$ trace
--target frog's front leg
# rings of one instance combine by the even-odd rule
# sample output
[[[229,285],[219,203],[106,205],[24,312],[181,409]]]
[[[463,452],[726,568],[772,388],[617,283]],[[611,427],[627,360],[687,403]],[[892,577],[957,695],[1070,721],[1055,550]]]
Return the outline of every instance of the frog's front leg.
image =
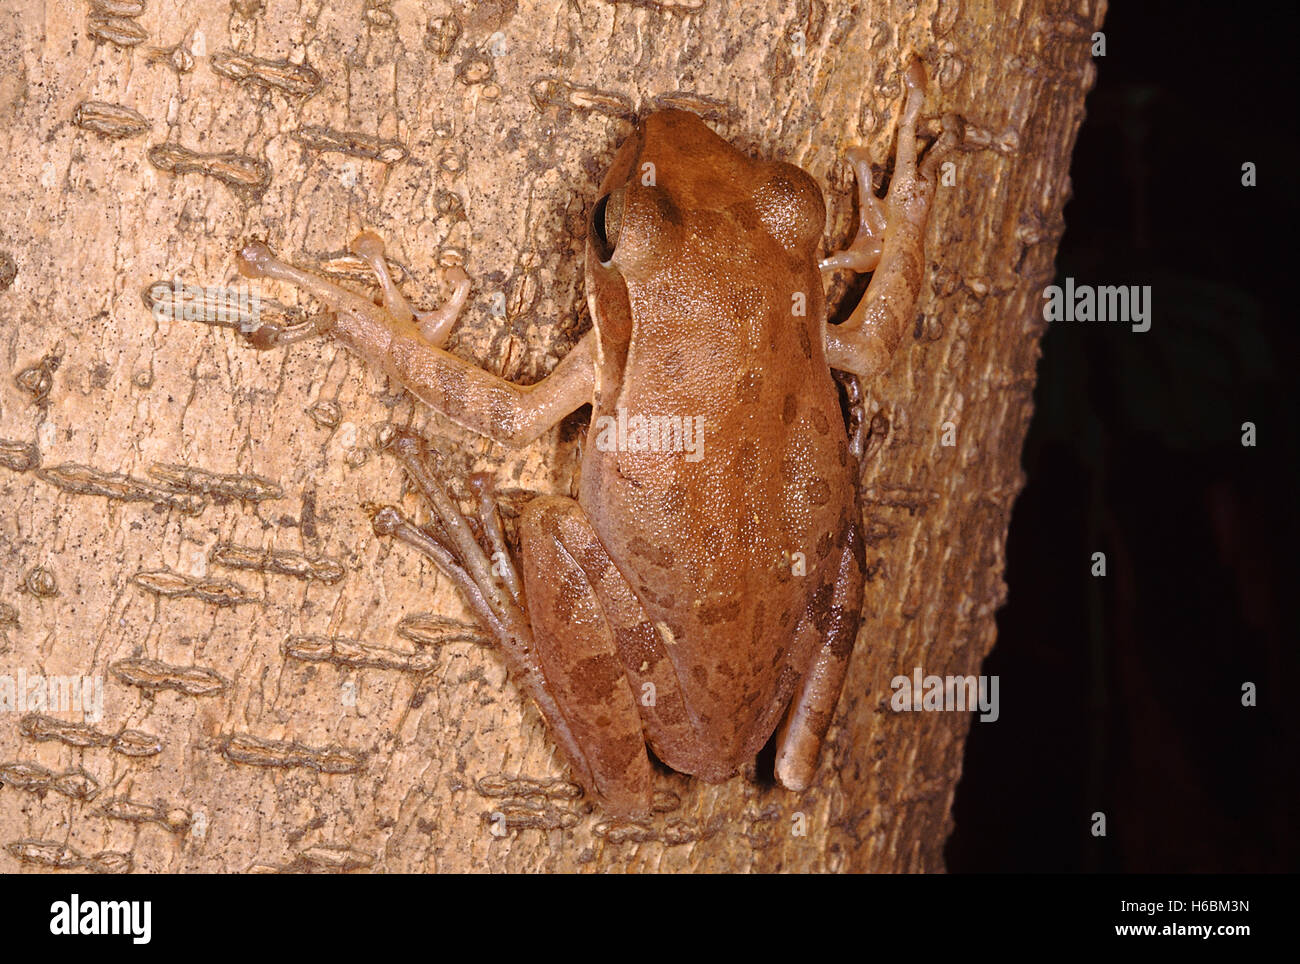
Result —
[[[651,800],[651,771],[638,707],[625,671],[614,624],[603,600],[608,559],[580,506],[572,499],[543,496],[525,505],[519,524],[524,579],[519,579],[506,547],[489,486],[479,478],[480,526],[487,553],[437,477],[427,468],[421,444],[414,435],[399,432],[391,446],[433,509],[439,525],[436,531],[417,527],[388,506],[374,514],[375,531],[401,539],[430,557],[456,584],[485,627],[495,637],[514,677],[536,702],[580,783],[599,798],[608,812],[622,816],[647,816]]]
[[[452,296],[445,305],[434,311],[422,312],[413,310],[392,279],[385,259],[382,239],[376,233],[365,231],[350,244],[350,251],[364,259],[375,273],[380,285],[385,310],[400,325],[414,320],[422,336],[433,346],[442,349],[456,319],[465,305],[471,285],[468,275],[459,267],[449,268],[447,274],[456,285]]]
[[[569,413],[591,400],[594,386],[594,335],[588,332],[547,377],[531,386],[516,386],[440,348],[468,293],[469,279],[462,271],[455,278],[458,290],[446,307],[437,312],[414,313],[389,277],[378,237],[367,231],[355,241],[352,248],[376,270],[385,303],[384,307],[315,275],[277,259],[263,242],[251,242],[238,254],[238,268],[247,277],[285,281],[308,290],[337,314],[318,322],[318,328],[391,375],[425,403],[466,428],[507,444],[522,445],[536,438]],[[273,333],[260,328],[255,343],[264,348],[280,343]]]
[[[845,322],[827,328],[826,349],[831,367],[868,377],[883,371],[911,321],[924,276],[924,236],[935,187],[939,162],[957,143],[959,126],[955,117],[944,117],[944,132],[921,163],[917,163],[916,125],[924,98],[925,74],[919,61],[914,61],[906,71],[907,98],[898,134],[895,168],[886,201],[882,204],[872,190],[870,166],[865,153],[856,150],[849,153],[859,185],[860,225],[851,247],[822,261],[823,272],[843,268],[861,272],[874,271],[862,300]]]

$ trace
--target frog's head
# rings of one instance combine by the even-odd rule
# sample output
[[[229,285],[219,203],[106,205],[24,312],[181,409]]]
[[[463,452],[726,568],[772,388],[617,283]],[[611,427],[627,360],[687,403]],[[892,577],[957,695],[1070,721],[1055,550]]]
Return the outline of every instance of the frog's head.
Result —
[[[752,160],[710,129],[698,116],[683,110],[662,110],[648,115],[618,151],[590,212],[585,263],[588,304],[605,353],[624,351],[638,324],[647,319],[707,327],[741,301],[752,303],[755,296],[789,299],[788,291],[772,292],[775,263],[781,261],[776,276],[789,278],[792,263],[810,284],[821,286],[815,260],[825,221],[825,207],[820,188],[807,173],[785,162]]]

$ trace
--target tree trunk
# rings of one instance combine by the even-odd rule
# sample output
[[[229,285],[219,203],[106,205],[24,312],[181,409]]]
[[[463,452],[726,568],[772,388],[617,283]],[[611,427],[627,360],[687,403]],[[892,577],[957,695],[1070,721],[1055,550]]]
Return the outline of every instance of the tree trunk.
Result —
[[[1006,533],[1031,406],[1043,301],[1063,223],[1070,155],[1095,71],[1089,50],[1105,1],[793,3],[346,0],[300,6],[278,0],[21,1],[0,15],[0,129],[7,169],[0,185],[0,309],[9,379],[0,391],[0,700],[0,869],[258,870],[940,870],[970,715],[891,710],[895,676],[976,674],[994,642]],[[795,795],[772,784],[770,760],[720,786],[661,770],[654,818],[643,825],[612,821],[576,792],[537,713],[510,681],[452,586],[415,553],[372,534],[364,501],[393,501],[424,518],[395,460],[375,449],[380,427],[406,424],[441,443],[449,478],[490,470],[510,504],[526,493],[574,493],[586,410],[523,451],[509,451],[458,429],[326,339],[255,352],[230,327],[155,316],[151,284],[234,285],[234,251],[259,236],[289,259],[346,273],[345,245],[361,226],[375,229],[410,276],[403,288],[425,307],[447,296],[438,267],[463,262],[476,283],[449,349],[513,381],[532,382],[550,370],[588,326],[580,279],[584,216],[604,169],[640,111],[669,103],[696,111],[742,150],[799,164],[826,186],[829,248],[847,242],[856,212],[844,148],[863,142],[882,167],[891,159],[909,54],[927,65],[926,130],[951,110],[966,119],[965,146],[934,204],[919,320],[883,379],[863,386],[872,422],[864,487],[869,576],[862,631],[814,787]],[[283,286],[264,286],[262,310],[301,319],[319,308]],[[89,678],[78,705],[59,689],[70,678]]]

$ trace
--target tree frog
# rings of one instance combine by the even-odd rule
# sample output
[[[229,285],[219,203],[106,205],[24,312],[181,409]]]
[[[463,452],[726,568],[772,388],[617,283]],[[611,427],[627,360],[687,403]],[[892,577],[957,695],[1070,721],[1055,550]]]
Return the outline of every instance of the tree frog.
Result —
[[[652,805],[652,768],[646,744],[664,765],[713,783],[732,777],[777,731],[776,778],[791,791],[808,787],[833,716],[859,625],[865,575],[858,465],[831,369],[867,378],[881,373],[911,322],[924,274],[923,240],[941,155],[955,140],[950,125],[919,164],[916,126],[925,88],[925,71],[915,62],[907,69],[894,172],[886,199],[876,198],[865,153],[851,155],[859,187],[860,226],[851,247],[818,263],[826,209],[817,182],[795,165],[746,157],[689,111],[651,112],[618,151],[591,210],[585,253],[585,288],[593,327],[547,377],[528,387],[510,383],[442,349],[471,284],[458,268],[454,297],[437,312],[414,311],[391,278],[378,236],[363,232],[351,246],[378,278],[383,306],[276,258],[263,242],[248,243],[236,259],[243,275],[299,285],[334,310],[317,327],[395,378],[418,398],[461,425],[507,445],[526,445],[584,403],[593,406],[577,499],[547,495],[528,502],[518,519],[519,567],[507,545],[490,485],[478,478],[478,521],[472,525],[425,458],[419,438],[395,432],[390,446],[431,506],[434,522],[420,528],[389,505],[373,511],[374,527],[424,552],[456,585],[498,646],[516,682],[535,700],[578,781],[614,816],[643,817]],[[860,304],[842,324],[827,324],[822,274],[842,268],[874,273]],[[249,339],[265,348],[289,340],[285,330],[260,328]]]

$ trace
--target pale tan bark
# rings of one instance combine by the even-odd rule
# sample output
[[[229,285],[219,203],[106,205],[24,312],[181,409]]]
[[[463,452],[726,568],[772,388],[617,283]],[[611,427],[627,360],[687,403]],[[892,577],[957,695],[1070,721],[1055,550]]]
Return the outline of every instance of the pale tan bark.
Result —
[[[1022,483],[1018,460],[1031,409],[1041,298],[1062,229],[1069,157],[1095,71],[1087,49],[1105,2],[678,2],[318,3],[149,0],[143,16],[106,21],[86,3],[23,1],[0,14],[0,287],[0,343],[7,373],[0,397],[0,675],[87,674],[103,678],[103,719],[83,727],[79,712],[0,713],[0,871],[70,867],[156,871],[365,868],[386,871],[523,870],[939,870],[969,721],[964,714],[890,712],[890,678],[912,672],[975,674],[993,644],[1009,512]],[[337,256],[361,225],[378,230],[413,277],[404,286],[425,307],[442,298],[437,264],[464,262],[476,284],[450,348],[515,381],[547,373],[587,327],[579,274],[584,211],[635,112],[665,102],[693,108],[744,149],[800,164],[826,185],[833,245],[847,241],[854,208],[842,148],[859,141],[888,161],[908,53],[918,53],[932,74],[925,119],[956,110],[969,124],[952,186],[941,188],[929,234],[931,274],[915,334],[866,393],[875,416],[865,488],[870,577],[864,625],[816,785],[800,796],[742,777],[717,787],[661,773],[663,811],[646,827],[615,825],[572,796],[552,742],[489,648],[434,622],[420,647],[402,619],[425,612],[467,621],[466,607],[430,565],[372,534],[362,502],[400,499],[404,481],[395,460],[374,450],[377,429],[396,422],[446,440],[448,470],[491,469],[507,491],[572,492],[579,456],[580,418],[519,453],[501,449],[429,414],[344,351],[320,340],[259,354],[226,329],[152,318],[140,293],[160,278],[215,286],[232,280],[236,245],[255,235],[306,264]],[[342,649],[289,637],[340,637],[402,653],[351,668]],[[314,69],[240,61],[230,50]],[[190,161],[177,149],[247,158]],[[354,149],[381,159],[331,151],[341,133]],[[242,476],[215,485],[186,470]]]

